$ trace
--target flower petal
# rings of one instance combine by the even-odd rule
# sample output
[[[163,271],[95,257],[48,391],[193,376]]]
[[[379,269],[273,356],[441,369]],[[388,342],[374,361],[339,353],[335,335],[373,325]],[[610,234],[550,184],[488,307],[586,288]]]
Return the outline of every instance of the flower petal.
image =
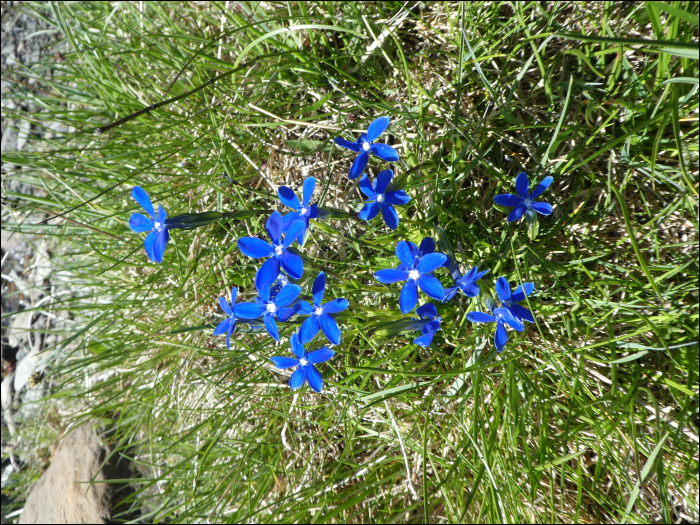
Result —
[[[303,274],[303,262],[301,258],[297,255],[290,252],[285,252],[278,258],[285,272],[295,279],[300,279]]]
[[[371,122],[368,128],[366,141],[372,142],[382,134],[390,124],[390,118],[386,116],[383,116],[378,118]]]
[[[319,319],[317,315],[312,315],[304,321],[299,331],[299,340],[301,344],[305,344],[309,342],[315,338],[318,333],[320,329]]]
[[[435,252],[436,246],[435,241],[430,237],[425,237],[420,244],[419,251],[421,256],[427,255]]]
[[[526,206],[522,205],[519,205],[511,211],[508,216],[508,220],[509,222],[513,222],[519,220],[525,212],[527,210]]]
[[[158,205],[157,221],[162,225],[160,226],[164,225],[167,219],[167,212],[163,209],[161,205]]]
[[[493,322],[496,320],[494,316],[483,312],[471,312],[467,314],[467,319],[472,322],[485,323],[489,322]]]
[[[387,144],[381,143],[375,143],[370,148],[371,153],[379,157],[383,160],[389,162],[395,162],[399,160],[399,155],[397,151],[391,146]]]
[[[294,358],[278,356],[274,357],[269,358],[277,368],[282,369],[286,369],[294,367],[299,365],[299,360]]]
[[[303,345],[299,339],[298,333],[294,333],[290,338],[290,344],[293,352],[298,359],[304,358],[305,352]]]
[[[306,358],[310,364],[311,363],[316,364],[325,362],[329,360],[334,356],[335,352],[327,347],[324,347],[317,350],[311,352],[306,355]]]
[[[496,329],[494,337],[495,346],[500,354],[508,340],[508,336],[503,323],[499,322]]]
[[[240,251],[245,255],[254,258],[270,257],[274,252],[272,246],[268,243],[260,239],[253,237],[243,237],[238,239],[237,244]]]
[[[149,258],[152,262],[156,262],[154,255],[154,247],[156,239],[157,232],[153,231],[148,234],[144,240],[144,246],[147,254]]]
[[[304,383],[306,379],[306,375],[303,367],[300,367],[295,370],[290,379],[289,387],[294,390],[299,389]]]
[[[364,171],[366,167],[368,162],[369,156],[368,152],[362,151],[358,156],[353,163],[349,172],[349,179],[353,180],[360,176]]]
[[[283,246],[286,249],[293,244],[295,240],[300,242],[304,239],[301,236],[304,231],[306,227],[304,220],[295,220],[289,227],[284,239]]]
[[[144,215],[140,213],[135,213],[130,216],[129,222],[129,226],[132,231],[138,233],[154,230],[153,221]]]
[[[257,304],[249,302],[243,302],[235,305],[235,316],[241,319],[256,319],[262,316],[266,312],[266,308]]]
[[[461,288],[463,292],[466,296],[474,298],[479,296],[480,292],[480,289],[478,285],[473,283],[468,283],[464,285]]]
[[[510,298],[511,296],[510,286],[507,280],[503,277],[499,277],[495,285],[495,289],[501,301],[504,302]]]
[[[426,303],[418,308],[415,313],[422,319],[432,319],[437,317],[437,311],[435,305],[432,303]]]
[[[308,207],[307,215],[307,219],[311,219],[319,217],[318,216],[318,207],[316,203],[314,203]]]
[[[521,199],[519,196],[511,194],[501,194],[495,196],[494,199],[495,204],[506,207],[514,207],[520,205]]]
[[[527,175],[525,172],[521,172],[517,175],[515,183],[516,191],[520,196],[524,198],[529,196],[529,180]]]
[[[390,205],[381,206],[382,215],[385,223],[391,230],[396,230],[397,226],[398,228],[399,220],[398,215],[395,209]]]
[[[341,332],[336,321],[332,317],[325,313],[322,313],[319,319],[321,328],[328,339],[331,343],[336,345],[340,344],[341,338]]]
[[[390,205],[404,205],[411,201],[411,197],[403,190],[398,190],[400,191],[390,192],[385,195],[385,204]]]
[[[530,295],[534,289],[534,283],[528,282],[530,283],[524,283],[518,286],[515,290],[511,296],[511,300],[515,302],[520,302],[524,300],[526,296]]]
[[[445,290],[445,298],[443,299],[443,303],[453,298],[461,288],[459,286],[455,286]]]
[[[532,202],[531,205],[532,209],[538,213],[544,215],[549,215],[553,212],[552,207],[549,203],[543,202]]]
[[[150,199],[144,190],[140,187],[137,186],[132,189],[132,196],[152,218],[155,218],[154,208],[152,204]]]
[[[501,315],[503,321],[509,325],[514,329],[519,332],[524,331],[524,326],[522,322],[514,316],[508,308],[502,307],[494,310],[494,315]]]
[[[313,313],[315,309],[315,308],[311,306],[308,302],[304,301],[300,301],[299,304],[299,311],[300,315],[309,315]]]
[[[431,343],[435,335],[436,331],[431,331],[420,336],[414,339],[413,343],[422,347],[427,348]]]
[[[232,287],[231,292],[231,302],[232,310],[234,306],[235,306],[237,294],[237,287]]]
[[[278,331],[274,316],[271,314],[267,314],[263,316],[263,321],[266,328],[268,332],[274,339],[278,341],[280,340]]]
[[[359,183],[359,188],[368,198],[372,199],[376,199],[376,193],[372,187],[372,183],[369,178],[365,173],[361,179]]]
[[[166,228],[157,232],[153,249],[153,254],[155,262],[162,263],[164,252],[168,242],[169,238],[169,232]]]
[[[370,221],[376,217],[379,212],[380,208],[379,204],[375,202],[371,202],[366,204],[360,211],[358,215],[360,219]]]
[[[402,289],[399,300],[401,312],[404,314],[411,312],[415,308],[418,298],[417,286],[415,280],[409,279],[405,284]]]
[[[440,253],[429,253],[422,257],[418,263],[417,267],[418,271],[422,274],[427,274],[431,273],[442,266],[447,259],[447,255]]]
[[[224,333],[228,330],[231,319],[227,318],[222,321],[222,322],[218,324],[213,333],[213,335],[220,335]]]
[[[513,304],[508,308],[514,316],[520,319],[533,323],[535,322],[534,318],[531,311],[518,304]]]
[[[322,307],[324,314],[334,314],[339,313],[345,310],[349,307],[349,303],[347,299],[343,298],[339,298],[325,303]]]
[[[236,323],[235,319],[232,319],[229,325],[229,326],[228,330],[226,334],[226,339],[227,349],[230,350],[231,336],[233,332],[235,329]]]
[[[379,270],[374,273],[374,278],[378,281],[384,284],[390,284],[398,282],[405,281],[408,279],[408,270],[390,269],[382,269],[384,270]]]
[[[362,148],[361,144],[355,142],[351,142],[347,140],[340,137],[335,137],[334,141],[337,145],[344,148],[349,149],[355,152],[359,152]]]
[[[287,306],[297,298],[301,292],[301,287],[297,285],[291,284],[286,284],[278,293],[274,300],[274,304],[278,309]]]
[[[294,191],[289,188],[285,186],[281,186],[278,190],[278,195],[281,202],[286,206],[296,211],[301,207],[299,200]]]
[[[269,288],[278,277],[280,270],[280,260],[274,257],[271,257],[266,260],[256,273],[255,278],[255,286],[258,291],[263,290],[269,290]]]
[[[534,189],[531,195],[531,199],[534,199],[541,195],[551,184],[553,181],[553,177],[549,176],[543,179]]]
[[[445,292],[443,287],[440,282],[437,278],[431,275],[422,274],[418,279],[418,285],[423,292],[433,298],[439,300],[443,300],[445,296]]]
[[[302,219],[301,215],[297,212],[292,211],[285,214],[282,218],[283,231],[286,235],[291,225],[294,221]]]
[[[224,312],[224,313],[230,317],[233,315],[231,308],[229,304],[224,297],[220,297],[219,300],[220,307]]]
[[[386,190],[390,183],[393,177],[393,171],[390,169],[380,171],[377,177],[375,187],[375,192],[378,194],[383,194]]]
[[[417,262],[411,249],[411,246],[405,241],[399,241],[397,245],[395,252],[398,259],[409,269],[414,269]]]
[[[325,273],[321,271],[314,281],[312,287],[312,294],[314,299],[314,303],[316,307],[320,307],[322,302],[323,297],[325,288]]]
[[[266,223],[266,228],[269,236],[271,240],[274,245],[281,245],[280,239],[283,232],[282,218],[279,212],[276,211],[271,214]]]
[[[322,377],[313,364],[310,364],[303,368],[306,375],[306,378],[311,389],[318,393],[321,393],[323,388],[323,381]]]
[[[308,207],[310,201],[314,192],[316,184],[316,179],[313,177],[308,177],[303,181],[302,203],[304,207]]]
[[[277,311],[277,320],[281,322],[285,322],[293,316],[299,312],[299,304],[289,307],[282,308]]]

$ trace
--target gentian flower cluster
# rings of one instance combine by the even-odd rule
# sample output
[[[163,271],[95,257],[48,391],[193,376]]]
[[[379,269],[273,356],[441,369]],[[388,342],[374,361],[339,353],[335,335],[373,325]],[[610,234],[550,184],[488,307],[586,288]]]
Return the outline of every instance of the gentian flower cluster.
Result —
[[[368,163],[370,154],[377,156],[388,162],[395,162],[399,160],[399,155],[393,147],[387,144],[373,143],[386,129],[390,123],[390,118],[385,116],[376,119],[370,124],[366,133],[362,133],[354,143],[339,137],[334,138],[335,143],[342,147],[359,153],[354,162],[349,173],[349,179],[353,180],[360,176],[363,172]]]

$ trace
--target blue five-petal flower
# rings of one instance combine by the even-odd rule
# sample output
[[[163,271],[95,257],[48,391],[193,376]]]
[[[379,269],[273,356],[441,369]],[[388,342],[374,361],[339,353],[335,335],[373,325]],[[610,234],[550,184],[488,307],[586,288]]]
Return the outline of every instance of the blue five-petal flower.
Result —
[[[300,243],[302,241],[309,224],[309,219],[318,218],[318,213],[317,204],[309,205],[317,180],[313,177],[307,177],[303,183],[302,199],[301,203],[295,193],[289,188],[285,186],[281,186],[278,190],[278,195],[281,202],[286,206],[295,210],[288,213],[283,216],[283,231],[287,232],[290,227],[295,220],[303,220],[305,228],[299,236]]]
[[[341,336],[341,332],[335,320],[331,315],[339,313],[348,308],[349,302],[344,298],[332,300],[322,304],[325,287],[325,273],[321,271],[313,283],[312,290],[314,301],[313,307],[304,301],[301,303],[301,307],[298,313],[311,316],[304,321],[299,331],[299,339],[302,344],[310,342],[318,333],[320,328],[332,344],[336,345],[340,344]]]
[[[432,303],[426,303],[417,309],[416,312],[421,320],[427,320],[428,322],[421,327],[421,335],[414,340],[414,344],[427,348],[431,343],[436,333],[440,328],[442,317],[438,316],[436,308]]]
[[[390,117],[383,116],[376,119],[370,123],[367,133],[362,133],[358,139],[354,143],[339,137],[334,138],[335,143],[340,146],[351,150],[360,153],[353,163],[349,173],[349,179],[353,180],[360,176],[363,172],[368,163],[369,155],[373,154],[389,162],[395,162],[399,160],[399,156],[395,149],[390,145],[381,143],[375,144],[374,141],[383,133],[390,123]]]
[[[502,351],[508,341],[508,337],[505,326],[507,324],[517,331],[520,332],[524,331],[524,326],[521,320],[516,317],[506,306],[496,307],[491,299],[487,299],[487,306],[494,314],[489,314],[482,312],[469,312],[466,318],[472,322],[484,323],[493,322],[497,323],[494,339],[495,345],[499,353]],[[498,284],[499,279],[495,288],[500,297],[499,287],[502,288],[503,284]],[[507,280],[503,279],[507,288],[508,288]]]
[[[293,284],[285,284],[274,297],[271,294],[271,286],[258,288],[259,297],[255,297],[255,303],[241,303],[237,305],[235,313],[238,318],[243,319],[256,319],[262,316],[264,325],[270,335],[279,342],[280,339],[278,329],[274,318],[278,318],[282,323],[297,311],[293,308],[285,308],[297,298],[301,292],[301,287]]]
[[[136,233],[149,232],[144,241],[144,247],[149,258],[152,262],[161,263],[163,259],[163,254],[169,239],[169,233],[165,222],[167,218],[167,213],[159,204],[157,216],[149,197],[143,189],[137,186],[132,189],[132,196],[150,216],[150,218],[140,213],[135,213],[131,215],[129,222],[130,229]]]
[[[503,306],[509,310],[513,316],[519,319],[533,323],[535,322],[531,311],[516,303],[523,301],[525,297],[530,295],[534,289],[534,283],[528,282],[518,286],[511,295],[510,286],[507,280],[503,277],[499,277],[496,283],[496,291]]]
[[[552,212],[552,206],[545,202],[538,202],[534,200],[543,193],[549,186],[552,183],[553,179],[550,175],[544,179],[536,186],[531,195],[529,192],[529,180],[526,172],[520,172],[516,178],[515,184],[516,190],[518,195],[508,194],[501,194],[494,197],[494,202],[499,205],[506,207],[515,207],[508,215],[508,222],[518,221],[526,212],[534,217],[534,212],[544,215],[550,215]]]
[[[438,300],[444,300],[445,292],[438,279],[430,274],[444,264],[447,259],[447,255],[440,253],[427,254],[419,260],[415,259],[407,242],[401,240],[396,246],[396,256],[403,264],[403,268],[380,270],[374,273],[374,278],[385,285],[402,281],[407,281],[402,289],[399,301],[400,309],[403,314],[410,312],[415,308],[418,298],[418,288],[431,297]]]
[[[446,290],[444,301],[450,300],[460,289],[466,296],[474,298],[478,296],[480,292],[479,286],[475,283],[490,271],[488,269],[478,273],[478,267],[473,267],[462,277],[455,281],[455,286]]]
[[[361,179],[359,185],[360,189],[369,199],[359,213],[361,219],[369,221],[375,218],[381,209],[384,221],[391,230],[395,230],[399,223],[398,215],[393,205],[406,205],[411,199],[404,190],[392,191],[386,191],[393,177],[393,170],[383,170],[378,175],[376,179],[372,184],[366,174]]]
[[[410,250],[414,260],[418,261],[424,256],[435,252],[436,248],[435,241],[430,237],[425,237],[421,242],[420,246],[416,246],[413,242],[407,241]],[[448,267],[451,261],[448,256],[447,259],[443,265],[443,267]],[[398,268],[401,269],[406,269],[402,262]]]
[[[298,334],[294,333],[290,338],[290,343],[296,358],[284,357],[272,357],[271,360],[278,368],[283,369],[298,367],[293,373],[289,383],[290,389],[299,389],[307,380],[312,390],[321,394],[323,387],[323,378],[314,365],[327,361],[333,357],[334,351],[326,347],[306,353],[302,343],[298,340]]]
[[[304,221],[296,220],[292,222],[282,242],[283,228],[283,222],[281,214],[276,211],[267,219],[266,228],[273,245],[255,237],[239,238],[237,243],[240,250],[246,255],[253,258],[268,258],[256,274],[255,285],[258,290],[270,287],[277,278],[280,272],[280,267],[294,279],[300,279],[303,274],[303,260],[297,255],[292,253],[287,250],[300,235],[305,228]]]

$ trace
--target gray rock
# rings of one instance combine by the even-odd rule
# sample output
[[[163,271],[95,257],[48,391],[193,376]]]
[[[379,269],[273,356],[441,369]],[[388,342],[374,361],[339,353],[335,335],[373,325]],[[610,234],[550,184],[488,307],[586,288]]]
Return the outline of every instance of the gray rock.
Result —
[[[36,370],[39,363],[39,359],[38,352],[32,350],[18,362],[15,370],[14,387],[15,392],[20,392],[29,381],[29,379]]]
[[[106,451],[94,435],[94,422],[88,422],[73,430],[63,438],[53,455],[49,468],[45,471],[32,489],[18,523],[108,523],[111,517],[112,486],[105,483],[106,477],[100,468],[105,458]],[[93,480],[97,483],[85,483]]]

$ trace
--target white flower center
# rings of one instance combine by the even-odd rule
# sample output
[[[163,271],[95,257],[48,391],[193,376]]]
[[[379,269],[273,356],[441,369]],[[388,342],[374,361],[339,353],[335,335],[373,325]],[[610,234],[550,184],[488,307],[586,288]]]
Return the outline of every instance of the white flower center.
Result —
[[[276,309],[276,305],[273,303],[269,303],[266,308],[268,313],[275,313],[277,308]]]
[[[532,204],[532,200],[529,198],[527,198],[523,200],[523,204],[526,206],[530,206]]]
[[[386,197],[382,194],[378,194],[376,198],[376,202],[380,203],[384,202],[385,198]]]
[[[317,307],[315,310],[315,314],[316,316],[320,316],[323,312],[323,309],[321,307]]]
[[[369,151],[370,149],[370,143],[368,142],[364,142],[362,146],[363,150],[365,151]]]
[[[275,254],[278,256],[282,255],[284,251],[282,247],[280,246],[276,246],[275,249]]]
[[[302,207],[300,211],[300,212],[302,215],[306,215],[307,211],[308,211],[307,208],[303,207]]]
[[[154,224],[154,228],[157,230],[161,228],[161,223],[158,221],[157,220]]]
[[[300,366],[305,366],[309,363],[308,362],[305,358],[301,358],[299,361]]]
[[[421,273],[417,270],[411,270],[409,273],[409,278],[415,280],[416,280],[419,278],[420,274]]]

